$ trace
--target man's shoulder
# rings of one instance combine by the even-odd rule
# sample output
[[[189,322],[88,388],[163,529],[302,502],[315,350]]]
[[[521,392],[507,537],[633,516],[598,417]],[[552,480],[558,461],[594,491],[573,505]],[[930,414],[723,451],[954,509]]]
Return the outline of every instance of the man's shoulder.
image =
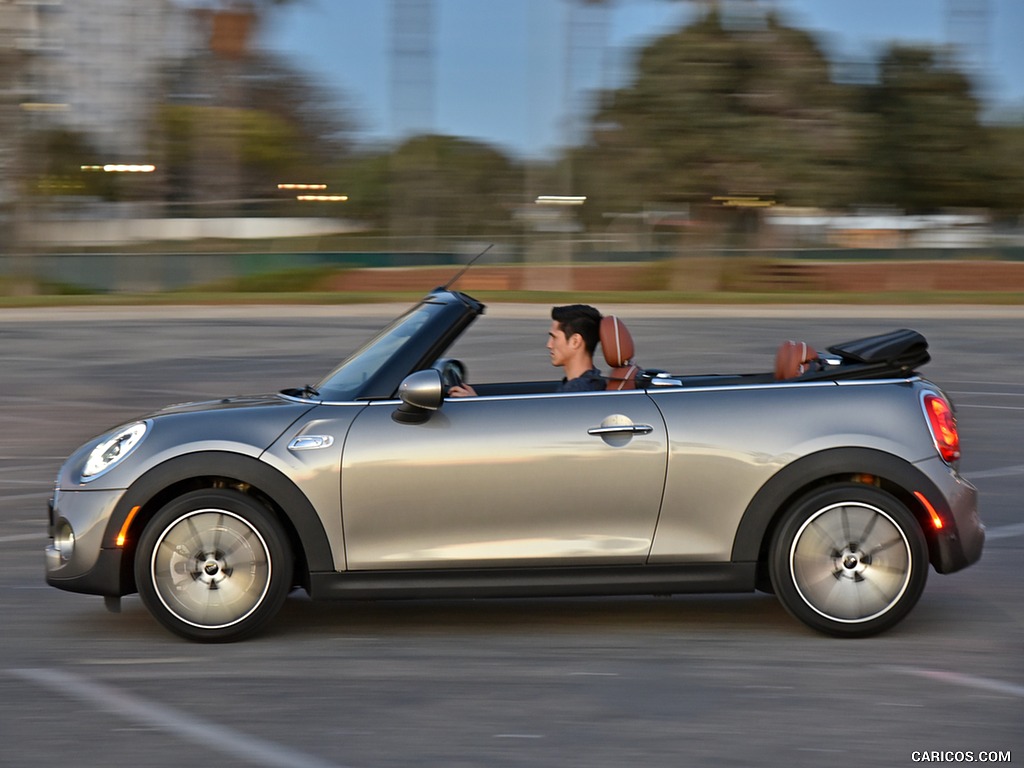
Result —
[[[606,389],[606,382],[600,371],[596,368],[592,368],[578,377],[571,379],[564,380],[559,391],[566,392],[597,391]]]

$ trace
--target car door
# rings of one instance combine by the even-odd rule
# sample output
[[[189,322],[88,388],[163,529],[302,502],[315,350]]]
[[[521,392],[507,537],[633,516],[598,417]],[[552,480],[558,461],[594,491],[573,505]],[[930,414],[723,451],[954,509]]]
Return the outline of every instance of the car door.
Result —
[[[397,423],[392,417],[396,402],[374,403],[360,412],[347,436],[342,458],[342,512],[349,570],[410,568],[645,563],[650,551],[661,503],[667,460],[667,437],[661,413],[643,391],[614,392],[450,398],[422,424]]]

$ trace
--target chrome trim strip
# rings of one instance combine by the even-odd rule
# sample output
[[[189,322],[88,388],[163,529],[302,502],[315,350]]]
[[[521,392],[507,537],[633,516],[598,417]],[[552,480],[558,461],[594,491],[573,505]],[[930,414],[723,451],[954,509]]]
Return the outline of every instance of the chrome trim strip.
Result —
[[[470,397],[445,397],[444,403],[459,402],[488,401],[531,400],[544,398],[581,397],[590,397],[603,395],[608,396],[643,396],[647,394],[647,390],[637,389],[635,390],[602,390],[586,392],[559,392],[527,393],[503,395],[482,395]],[[358,404],[375,405],[400,404],[401,400],[384,400],[364,401]]]
[[[588,434],[591,435],[601,436],[621,434],[649,434],[655,429],[649,425],[638,424],[636,425],[610,426],[606,427],[597,427],[588,429]]]
[[[852,380],[788,381],[755,384],[705,385],[697,387],[677,386],[627,390],[606,390],[564,393],[560,392],[530,393],[502,395],[484,395],[466,398],[445,397],[445,402],[462,401],[525,400],[569,396],[576,397],[611,396],[636,396],[673,393],[682,393],[747,390],[754,389],[800,388],[838,386],[858,386],[899,383],[913,383],[924,379],[920,375],[907,378]],[[311,404],[336,406],[341,405],[365,406],[370,405],[397,405],[402,403],[399,399],[382,400],[338,401],[299,401]]]
[[[808,381],[804,382],[796,381],[788,381],[754,384],[708,385],[697,387],[687,387],[655,388],[644,390],[649,394],[686,393],[699,392],[732,391],[759,389],[797,388],[813,388],[835,386],[861,386],[888,385],[900,383],[913,383],[922,380],[920,376],[906,378],[874,379],[834,380]]]
[[[923,380],[920,375],[911,377],[902,377],[886,379],[836,381],[841,386],[860,386],[878,384],[916,383]]]
[[[745,391],[757,389],[804,388],[816,388],[834,386],[839,383],[834,381],[794,382],[787,381],[781,382],[754,384],[706,385],[695,387],[663,387],[653,388],[645,391],[652,395],[698,393],[732,391]]]
[[[281,392],[277,392],[276,396],[288,401],[298,403],[314,405],[322,403],[324,401],[290,395]]]

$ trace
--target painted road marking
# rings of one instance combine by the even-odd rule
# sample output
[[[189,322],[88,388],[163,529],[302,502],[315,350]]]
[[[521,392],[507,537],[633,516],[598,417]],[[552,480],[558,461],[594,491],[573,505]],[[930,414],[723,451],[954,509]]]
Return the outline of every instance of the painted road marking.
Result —
[[[942,670],[933,670],[910,667],[892,666],[884,668],[900,673],[960,686],[1004,694],[1024,699],[1024,686],[1008,682]]]
[[[108,712],[143,726],[153,727],[190,741],[208,750],[221,753],[253,765],[289,768],[339,768],[336,765],[248,734],[245,734],[192,717],[173,708],[159,704],[64,670],[30,669],[7,669],[8,674],[49,689],[63,696],[69,696],[97,706]]]
[[[1019,475],[1024,474],[1024,465],[1016,465],[1006,467],[984,470],[967,474],[969,480],[979,479]]]

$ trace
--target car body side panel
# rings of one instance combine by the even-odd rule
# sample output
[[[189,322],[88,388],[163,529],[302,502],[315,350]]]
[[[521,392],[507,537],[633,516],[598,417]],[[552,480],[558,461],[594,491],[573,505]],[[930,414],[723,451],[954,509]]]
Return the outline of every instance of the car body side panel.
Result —
[[[348,431],[357,414],[367,406],[363,404],[319,405],[290,427],[261,458],[265,462],[293,480],[316,510],[330,543],[334,570],[341,571],[346,569],[344,533],[342,523],[340,470],[342,452]],[[331,437],[330,444],[298,449],[288,447],[294,438]]]
[[[400,424],[391,419],[397,402],[374,403],[359,414],[350,431],[343,455],[342,500],[349,568],[354,570],[436,567],[455,568],[645,562],[650,550],[664,483],[667,444],[663,420],[650,399],[641,391],[617,393],[591,393],[449,399],[422,424]],[[650,428],[650,432],[611,440],[587,433],[614,414]]]
[[[837,447],[865,447],[912,462],[936,455],[919,404],[915,383],[893,381],[847,385],[831,383],[767,385],[653,392],[652,397],[665,416],[670,436],[669,464],[664,504],[650,562],[722,561],[731,559],[738,525],[753,496],[781,469],[805,456]]]

